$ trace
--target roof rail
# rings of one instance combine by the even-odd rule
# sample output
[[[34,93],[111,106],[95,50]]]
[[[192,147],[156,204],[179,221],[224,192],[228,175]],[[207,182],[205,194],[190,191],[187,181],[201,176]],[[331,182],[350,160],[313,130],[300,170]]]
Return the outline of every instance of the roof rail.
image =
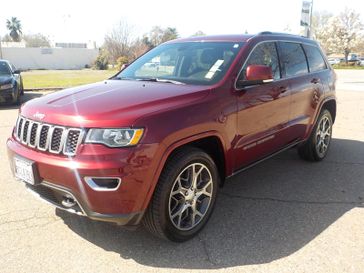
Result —
[[[264,32],[260,32],[256,35],[266,35],[275,34],[270,31],[262,31]]]
[[[260,33],[256,34],[256,36],[263,35],[285,35],[299,37],[309,39],[311,39],[304,36],[297,34],[286,33],[278,32],[264,31],[262,32],[258,32]]]

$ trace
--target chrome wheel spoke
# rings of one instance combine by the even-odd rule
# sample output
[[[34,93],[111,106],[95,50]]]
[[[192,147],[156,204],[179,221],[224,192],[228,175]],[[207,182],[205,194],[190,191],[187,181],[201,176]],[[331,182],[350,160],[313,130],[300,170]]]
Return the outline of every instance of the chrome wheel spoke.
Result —
[[[189,230],[198,225],[207,213],[211,201],[213,189],[213,183],[211,174],[208,168],[204,165],[200,163],[193,163],[186,167],[177,177],[170,193],[169,202],[169,216],[171,221],[175,227],[181,230]]]
[[[327,116],[323,116],[319,123],[319,124],[316,131],[316,149],[318,153],[322,156],[324,156],[328,148],[330,142],[331,136],[331,129],[332,125],[330,120]]]
[[[212,180],[209,180],[201,189],[197,189],[197,193],[196,193],[199,198],[201,196],[204,195],[208,197],[212,197],[210,196],[212,195],[211,190],[209,192],[208,189],[212,184]]]

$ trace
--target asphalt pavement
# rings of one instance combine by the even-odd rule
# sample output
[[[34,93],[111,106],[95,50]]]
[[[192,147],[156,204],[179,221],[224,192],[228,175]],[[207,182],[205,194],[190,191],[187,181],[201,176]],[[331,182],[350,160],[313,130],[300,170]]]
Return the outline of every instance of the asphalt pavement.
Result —
[[[142,228],[132,232],[112,224],[97,222],[57,210],[42,202],[26,191],[24,185],[13,178],[10,172],[5,143],[16,120],[18,108],[0,105],[0,272],[148,272],[184,272],[212,270],[227,272],[310,272],[364,272],[364,70],[358,71],[338,71],[338,112],[333,134],[333,139],[328,156],[322,163],[311,163],[300,160],[294,149],[289,150],[230,179],[220,191],[214,213],[208,224],[198,237],[182,244],[163,241],[153,237]],[[30,92],[25,95],[25,100],[41,96],[39,92]]]

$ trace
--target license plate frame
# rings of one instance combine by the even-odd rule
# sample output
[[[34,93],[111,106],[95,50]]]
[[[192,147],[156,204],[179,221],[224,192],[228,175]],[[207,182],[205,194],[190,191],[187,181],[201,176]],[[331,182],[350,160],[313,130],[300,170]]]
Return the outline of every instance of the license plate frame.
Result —
[[[38,171],[36,165],[34,161],[23,158],[24,157],[15,156],[13,160],[14,168],[14,176],[18,179],[26,183],[31,185],[35,185],[39,183],[39,178]]]

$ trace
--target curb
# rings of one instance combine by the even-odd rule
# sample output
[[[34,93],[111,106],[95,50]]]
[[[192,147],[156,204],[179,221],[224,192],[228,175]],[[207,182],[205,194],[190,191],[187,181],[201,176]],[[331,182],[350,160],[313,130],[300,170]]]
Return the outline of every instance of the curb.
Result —
[[[29,92],[34,91],[32,92],[47,91],[56,91],[61,90],[67,88],[65,87],[47,87],[43,88],[36,88],[24,89],[24,92]]]

